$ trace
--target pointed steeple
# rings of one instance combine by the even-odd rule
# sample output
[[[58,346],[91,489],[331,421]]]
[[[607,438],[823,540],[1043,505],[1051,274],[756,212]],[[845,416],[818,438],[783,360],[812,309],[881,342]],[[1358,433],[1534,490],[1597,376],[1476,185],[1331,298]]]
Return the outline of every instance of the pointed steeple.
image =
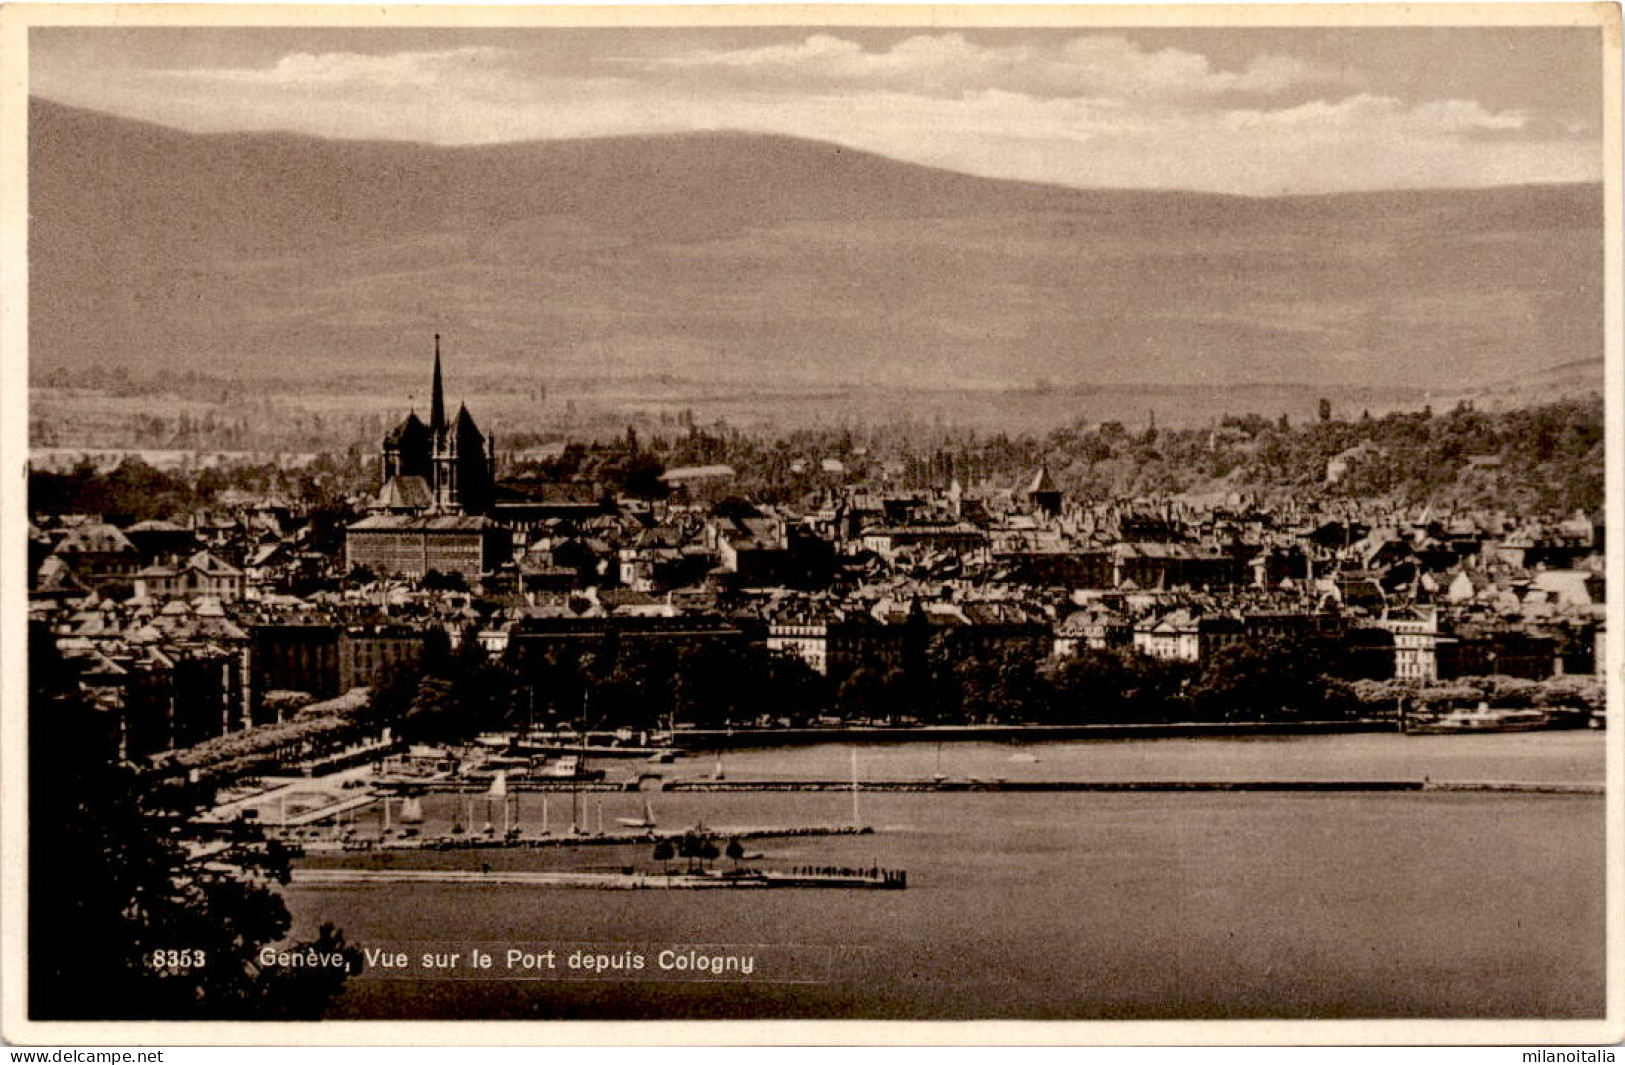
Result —
[[[446,426],[443,392],[440,347],[440,334],[436,333],[434,337],[435,349],[430,426],[431,432],[437,436]]]

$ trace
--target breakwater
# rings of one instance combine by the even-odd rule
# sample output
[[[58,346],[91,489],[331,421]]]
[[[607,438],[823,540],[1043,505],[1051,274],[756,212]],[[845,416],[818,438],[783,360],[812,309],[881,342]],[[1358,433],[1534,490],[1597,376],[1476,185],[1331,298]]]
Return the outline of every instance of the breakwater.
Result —
[[[564,793],[621,792],[638,790],[639,779],[577,781],[522,777],[515,775],[504,780],[507,793]],[[488,794],[490,781],[446,778],[442,779],[423,779],[407,777],[383,777],[371,783],[373,788],[394,793],[459,793],[478,796]],[[658,774],[644,774],[650,779],[659,779]]]
[[[903,890],[907,885],[906,871],[881,869],[809,869],[783,873],[748,870],[721,872],[571,872],[504,870],[389,869],[321,869],[299,868],[291,871],[291,884],[300,887],[345,887],[363,885],[414,883],[420,884],[578,888],[609,890],[693,890],[771,888],[820,888]]]
[[[506,836],[480,833],[451,835],[384,838],[370,837],[339,839],[291,839],[289,844],[303,853],[363,853],[377,851],[444,851],[502,849],[506,850],[641,844],[666,840],[676,841],[691,833],[709,837],[727,837],[741,840],[869,835],[875,830],[870,826],[852,825],[814,825],[810,826],[709,828],[698,826],[681,829],[620,830],[601,833],[566,833],[535,836]]]
[[[1505,792],[1604,795],[1605,785],[1591,783],[1398,780],[1252,780],[1230,781],[1145,780],[1111,781],[966,779],[962,780],[929,780],[817,781],[795,780],[721,781],[705,780],[665,782],[663,790],[671,792],[863,792],[1367,792]]]
[[[651,775],[646,782],[663,793],[793,792],[850,792],[854,790],[877,792],[1216,792],[1290,791],[1305,792],[1514,792],[1580,794],[1604,794],[1603,784],[1571,782],[1383,780],[1043,780],[994,778],[869,780],[855,784],[849,780],[770,780],[661,779]],[[486,794],[480,785],[454,781],[411,782],[383,780],[373,786],[393,796],[402,793],[446,793],[480,797]],[[642,790],[645,781],[631,780],[622,782],[596,782],[576,789],[555,783],[508,781],[509,793],[622,792]]]
[[[1254,722],[1192,722],[1092,724],[1086,725],[864,726],[728,729],[680,729],[674,734],[673,745],[682,750],[701,750],[842,743],[969,742],[1027,744],[1059,741],[1325,734],[1398,731],[1398,720],[1392,717],[1337,720]]]

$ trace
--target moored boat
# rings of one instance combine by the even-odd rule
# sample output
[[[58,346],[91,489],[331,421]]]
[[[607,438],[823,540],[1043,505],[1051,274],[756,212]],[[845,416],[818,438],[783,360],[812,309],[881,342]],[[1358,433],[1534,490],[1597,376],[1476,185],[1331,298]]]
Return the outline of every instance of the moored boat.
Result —
[[[1457,710],[1435,717],[1410,719],[1405,732],[1412,734],[1452,734],[1486,732],[1520,732],[1562,727],[1550,713],[1535,709],[1491,708],[1482,704],[1471,710]]]
[[[578,780],[587,781],[604,779],[604,771],[587,769],[582,758],[578,755],[563,755],[551,764],[534,771],[533,776],[540,779],[562,780]]]
[[[643,813],[642,818],[617,817],[616,822],[623,827],[652,830],[657,827],[655,817],[649,799],[645,795],[643,803]]]

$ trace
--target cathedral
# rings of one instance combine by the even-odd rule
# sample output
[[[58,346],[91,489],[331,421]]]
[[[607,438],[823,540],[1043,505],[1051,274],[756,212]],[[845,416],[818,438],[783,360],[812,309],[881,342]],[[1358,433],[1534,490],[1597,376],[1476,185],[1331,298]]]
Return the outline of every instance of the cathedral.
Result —
[[[494,490],[495,444],[481,433],[465,406],[460,404],[456,415],[449,420],[445,414],[439,334],[435,334],[435,348],[430,416],[427,424],[413,411],[384,439],[382,452],[383,484],[373,509],[396,513],[484,514],[491,508]]]

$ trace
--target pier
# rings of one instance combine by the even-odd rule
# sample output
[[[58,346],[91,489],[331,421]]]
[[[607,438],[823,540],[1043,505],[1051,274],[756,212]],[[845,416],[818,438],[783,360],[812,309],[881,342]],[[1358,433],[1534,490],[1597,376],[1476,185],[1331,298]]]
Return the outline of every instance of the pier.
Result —
[[[581,779],[510,776],[504,781],[507,792],[564,793],[616,792],[637,791],[642,779],[660,780],[659,774],[650,773],[628,780]],[[397,777],[383,777],[372,782],[371,786],[381,792],[396,794],[458,793],[479,795],[486,794],[491,782],[456,778],[424,779]]]
[[[1239,722],[1157,722],[1060,725],[848,725],[821,727],[762,727],[719,729],[680,729],[673,736],[674,747],[687,753],[756,747],[860,743],[935,742],[967,742],[1031,744],[1060,741],[1149,738],[1177,738],[1394,732],[1399,727],[1395,717],[1373,717],[1326,720]]]
[[[514,849],[592,846],[638,845],[666,840],[675,842],[691,832],[714,838],[726,837],[744,840],[873,835],[873,827],[853,825],[816,825],[780,827],[691,827],[678,829],[622,830],[602,833],[566,833],[531,836],[505,836],[498,834],[472,833],[452,836],[364,837],[304,839],[293,838],[286,841],[306,853],[349,853],[375,851],[440,851],[486,849]]]
[[[894,792],[1406,792],[1500,792],[1597,795],[1605,794],[1605,785],[1595,783],[1552,782],[1391,780],[1145,780],[1109,781],[990,779],[971,778],[942,780],[870,780],[858,782],[834,780],[670,781],[662,789],[671,792]]]
[[[319,869],[299,868],[291,871],[292,885],[312,888],[405,883],[468,886],[522,886],[544,888],[588,888],[606,890],[688,890],[791,888],[903,890],[907,885],[907,873],[898,869],[806,869],[786,873],[752,870],[695,873],[629,872],[581,872],[418,869]]]

